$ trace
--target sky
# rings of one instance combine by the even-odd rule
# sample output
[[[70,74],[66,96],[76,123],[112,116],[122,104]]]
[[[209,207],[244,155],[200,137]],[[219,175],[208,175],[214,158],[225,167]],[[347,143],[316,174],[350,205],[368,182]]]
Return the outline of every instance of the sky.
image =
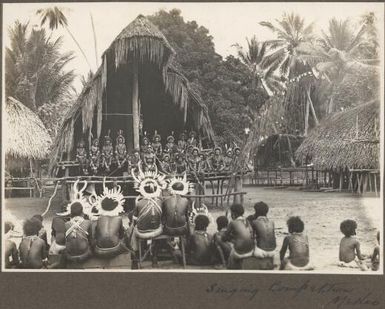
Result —
[[[224,57],[237,52],[232,45],[238,43],[244,46],[247,38],[256,35],[260,41],[275,38],[270,30],[258,24],[262,21],[273,21],[282,17],[284,12],[293,12],[305,17],[305,23],[315,22],[317,31],[321,29],[327,29],[328,21],[333,17],[340,19],[351,18],[353,22],[358,20],[360,15],[372,11],[377,14],[379,29],[383,29],[384,3],[376,3],[261,3],[161,3],[157,2],[147,3],[113,3],[55,3],[59,8],[63,8],[69,24],[69,28],[84,50],[94,72],[97,68],[91,20],[91,14],[94,22],[97,41],[98,64],[102,63],[100,57],[109,46],[120,31],[140,14],[150,15],[162,9],[169,11],[174,8],[180,9],[186,22],[195,20],[198,24],[207,28],[214,41],[216,52]],[[53,4],[41,3],[3,4],[3,30],[7,29],[17,20],[24,22],[29,21],[30,25],[38,27],[40,23],[40,19],[35,13],[37,9],[53,6]],[[76,58],[66,66],[67,70],[74,70],[78,76],[74,85],[77,90],[81,89],[80,76],[85,75],[90,69],[80,52],[68,33],[64,29],[60,29],[51,34],[55,37],[59,35],[63,36],[63,51],[73,50]],[[9,46],[9,37],[5,32],[3,46]]]

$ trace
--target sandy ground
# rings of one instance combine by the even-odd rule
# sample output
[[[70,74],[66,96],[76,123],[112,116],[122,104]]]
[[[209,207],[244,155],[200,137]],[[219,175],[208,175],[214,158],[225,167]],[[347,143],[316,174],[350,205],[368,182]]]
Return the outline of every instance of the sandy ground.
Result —
[[[342,236],[339,227],[342,220],[349,219],[357,220],[358,225],[357,236],[361,244],[363,254],[370,255],[376,243],[376,234],[381,225],[382,212],[383,210],[380,198],[372,197],[359,197],[346,193],[301,192],[296,189],[281,189],[254,187],[246,187],[247,194],[244,203],[246,211],[246,216],[253,213],[253,204],[258,201],[263,201],[270,206],[269,217],[275,221],[277,242],[277,252],[280,248],[284,237],[287,233],[286,221],[290,216],[299,215],[305,223],[305,231],[308,235],[310,244],[310,254],[317,271],[326,272],[353,272],[348,269],[337,268],[339,243]],[[12,198],[5,200],[5,209],[17,218],[21,220],[43,212],[49,199]],[[53,205],[44,221],[45,228],[49,231],[52,218],[59,209],[59,205]],[[210,211],[214,219],[225,213],[225,209],[217,209]],[[163,262],[160,267],[166,269],[181,268],[169,262]],[[214,233],[216,229],[215,221],[209,225],[209,232]],[[145,263],[145,269],[150,265]]]

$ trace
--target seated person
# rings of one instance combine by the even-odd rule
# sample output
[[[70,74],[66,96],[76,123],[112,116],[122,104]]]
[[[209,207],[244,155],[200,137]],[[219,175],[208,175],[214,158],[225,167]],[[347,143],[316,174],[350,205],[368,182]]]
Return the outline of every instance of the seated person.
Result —
[[[43,261],[47,258],[47,254],[45,242],[38,235],[41,228],[41,222],[36,219],[32,218],[25,221],[23,225],[23,229],[24,235],[21,242],[19,246],[21,265],[22,268],[31,269],[40,269],[44,267],[44,263]]]
[[[207,233],[207,228],[209,224],[209,218],[205,215],[197,215],[194,220],[195,224],[195,229],[191,236],[189,237],[186,251],[187,255],[187,263],[193,265],[212,265],[216,262],[216,258],[215,249],[213,244],[213,240],[212,236]]]
[[[118,255],[128,250],[127,249],[123,241],[125,233],[122,218],[119,213],[123,212],[123,206],[122,206],[124,199],[123,195],[120,196],[123,200],[119,200],[109,197],[105,197],[100,201],[100,205],[97,206],[100,216],[97,221],[95,229],[95,244],[94,251],[97,256],[110,258]]]
[[[42,227],[39,232],[39,237],[44,240],[45,243],[48,251],[49,247],[49,246],[47,238],[47,232],[44,227],[43,224],[43,217],[40,215],[37,214],[32,217],[40,221],[42,225]]]
[[[253,230],[256,240],[258,248],[267,251],[274,251],[276,247],[276,243],[274,222],[266,217],[269,209],[268,205],[263,202],[259,202],[254,205],[255,214],[254,217],[255,218],[252,222],[252,226]]]
[[[82,263],[90,257],[91,253],[90,247],[92,240],[92,230],[91,221],[84,218],[83,213],[83,205],[79,202],[74,202],[70,208],[70,215],[71,219],[65,223],[65,235],[66,253],[66,257],[67,261],[77,263]]]
[[[223,238],[224,241],[229,241],[233,244],[233,248],[229,257],[228,268],[233,269],[241,269],[241,259],[245,257],[249,257],[253,255],[255,247],[254,241],[252,237],[252,230],[250,225],[246,218],[243,216],[244,212],[244,207],[240,204],[233,204],[230,208],[232,221],[229,224],[227,230],[224,235]]]
[[[65,252],[66,247],[65,240],[65,234],[66,230],[65,226],[65,222],[69,220],[69,218],[59,217],[54,217],[52,221],[51,232],[51,246],[49,247],[48,258],[48,264],[47,268],[52,269],[61,268],[65,268],[66,263]]]
[[[276,245],[275,231],[274,222],[266,217],[269,209],[268,205],[263,202],[259,202],[254,205],[255,214],[254,215],[254,219],[251,224],[256,241],[257,247],[267,252],[274,252]],[[269,256],[271,257],[260,258],[260,269],[273,269],[273,256]],[[264,266],[261,264],[266,264]]]
[[[280,270],[311,270],[314,268],[310,265],[309,252],[309,245],[307,236],[303,234],[304,228],[304,224],[302,220],[298,216],[294,216],[289,218],[287,222],[288,228],[290,234],[284,238],[283,244],[280,253],[281,265]],[[289,257],[285,259],[285,255],[288,248],[289,250]]]
[[[217,230],[218,230],[214,235],[214,243],[219,253],[220,259],[225,268],[227,265],[229,256],[232,249],[232,243],[228,241],[224,241],[223,238],[227,231],[228,224],[229,222],[226,216],[219,216],[216,221],[217,225]]]
[[[371,257],[372,269],[373,271],[377,271],[379,269],[380,259],[380,233],[378,230],[377,235],[377,244],[374,249]]]
[[[169,190],[170,195],[166,197],[163,201],[162,219],[164,226],[163,230],[166,235],[174,236],[183,235],[187,234],[188,230],[187,221],[188,223],[188,218],[189,200],[185,197],[180,194],[184,189],[184,184],[181,182],[175,182]]]
[[[365,258],[361,253],[360,244],[356,236],[357,223],[353,220],[348,220],[343,221],[340,225],[341,232],[346,236],[341,239],[339,250],[339,267],[346,267],[359,268],[362,270],[367,270],[366,265],[362,262]]]
[[[6,237],[5,236],[4,250],[5,264],[5,268],[13,268],[19,265],[19,253],[16,246],[15,242],[12,241],[7,237],[10,232],[14,229],[14,225],[10,222],[8,221],[4,223],[4,230]]]
[[[161,223],[162,211],[162,200],[158,197],[144,197],[144,196],[137,200],[133,213],[133,224],[127,232],[129,234],[127,242],[127,246],[131,248],[135,252],[132,256],[132,269],[138,269],[139,253],[139,239],[152,239],[162,234],[163,228]],[[144,185],[145,195],[151,196],[160,190],[160,189],[155,186],[151,183]],[[157,267],[158,264],[157,259],[157,245],[156,241],[152,245],[152,263],[153,267]]]

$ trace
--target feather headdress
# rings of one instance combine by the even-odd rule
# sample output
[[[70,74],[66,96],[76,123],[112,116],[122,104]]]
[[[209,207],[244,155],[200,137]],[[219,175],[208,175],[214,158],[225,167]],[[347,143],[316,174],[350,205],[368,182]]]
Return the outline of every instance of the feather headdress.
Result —
[[[135,181],[134,186],[137,192],[139,192],[142,197],[147,198],[156,198],[160,196],[163,190],[167,188],[167,183],[165,180],[166,175],[159,174],[155,164],[155,171],[151,172],[152,171],[144,172],[143,173],[140,163],[138,163],[138,175],[135,175],[134,170],[135,169],[131,169],[131,174]],[[151,188],[153,192],[148,192],[147,188]]]
[[[79,203],[82,205],[83,209],[83,213],[89,216],[93,215],[92,214],[92,210],[93,206],[91,202],[90,203],[92,194],[90,197],[88,197],[84,196],[83,192],[86,190],[87,186],[87,182],[85,180],[83,186],[79,191],[78,186],[80,179],[76,180],[71,190],[70,195],[70,203],[67,204],[66,211],[59,213],[57,213],[57,215],[62,216],[66,216],[70,215],[71,211],[71,206],[75,203]]]
[[[183,177],[176,177],[176,176],[168,180],[167,181],[167,190],[173,195],[186,195],[190,192],[194,185],[191,183],[187,181],[187,176],[185,172]],[[182,185],[182,189],[175,189],[175,184]]]
[[[95,207],[98,211],[98,215],[111,216],[117,216],[125,211],[123,207],[125,200],[124,196],[122,193],[121,186],[118,186],[111,189],[108,189],[105,184],[105,177],[103,183],[103,194],[96,197]]]

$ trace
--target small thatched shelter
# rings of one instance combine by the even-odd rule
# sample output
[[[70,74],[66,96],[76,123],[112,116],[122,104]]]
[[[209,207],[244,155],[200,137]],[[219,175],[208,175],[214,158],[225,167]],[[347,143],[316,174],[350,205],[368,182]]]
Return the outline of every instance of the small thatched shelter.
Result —
[[[5,161],[7,169],[13,169],[25,164],[25,162],[45,159],[47,156],[52,142],[47,130],[39,117],[30,109],[17,100],[11,97],[8,97],[5,105],[5,119],[3,136],[4,140],[3,144],[5,149],[6,161]]]
[[[255,167],[262,168],[292,167],[296,167],[295,156],[295,152],[303,140],[302,136],[287,134],[274,134],[269,136],[258,144],[256,153],[255,158]]]
[[[41,119],[30,109],[17,100],[9,96],[6,102],[5,109],[4,142],[5,152],[6,154],[15,158],[25,158],[39,160],[46,158],[52,141]]]
[[[341,112],[336,113],[323,120],[321,124],[310,132],[296,152],[296,157],[304,163],[312,163],[316,169],[333,171],[341,175],[345,173],[351,176],[348,172],[365,173],[375,173],[380,167],[380,106],[378,101],[372,101]],[[342,182],[346,182],[346,180],[340,179],[340,189],[343,185]]]
[[[65,117],[62,127],[54,145],[51,166],[59,160],[71,160],[74,156],[75,146],[82,137],[90,144],[92,137],[102,137],[110,132],[113,139],[118,129],[123,129],[129,151],[140,146],[140,136],[145,132],[152,134],[156,129],[161,136],[165,137],[173,131],[177,134],[184,130],[195,130],[207,141],[211,141],[213,137],[213,132],[208,114],[208,110],[198,93],[181,73],[174,59],[175,52],[163,34],[150,22],[144,16],[140,15],[125,28],[116,38],[102,56],[102,64],[82,91],[77,101]]]

